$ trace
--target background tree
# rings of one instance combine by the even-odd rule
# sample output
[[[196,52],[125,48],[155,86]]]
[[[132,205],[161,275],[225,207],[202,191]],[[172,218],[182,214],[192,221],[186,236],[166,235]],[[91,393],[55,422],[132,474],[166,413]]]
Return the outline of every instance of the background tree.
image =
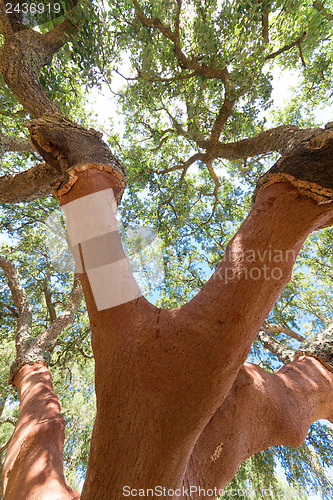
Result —
[[[112,73],[126,71],[127,85],[117,94],[125,119],[125,135],[109,131],[109,142],[125,163],[128,171],[128,190],[122,204],[122,216],[125,226],[134,222],[155,227],[164,243],[165,277],[157,304],[162,307],[176,307],[185,303],[198,291],[221,259],[228,241],[243,220],[251,205],[251,196],[258,179],[279,153],[286,156],[299,142],[319,132],[313,110],[331,96],[331,45],[332,5],[318,2],[239,2],[235,3],[175,2],[80,2],[81,8],[67,12],[67,20],[60,18],[39,25],[40,31],[53,42],[52,51],[56,52],[71,34],[70,42],[57,52],[51,65],[43,66],[40,82],[48,94],[44,102],[39,93],[24,96],[8,70],[13,57],[5,41],[24,29],[3,18],[4,44],[1,55],[1,69],[4,79],[18,99],[14,98],[3,82],[2,147],[4,152],[21,151],[21,155],[5,154],[0,189],[3,203],[24,202],[49,194],[64,175],[48,163],[27,169],[37,157],[23,136],[27,112],[37,118],[46,112],[59,115],[59,109],[74,121],[85,126],[93,122],[79,103],[85,96],[83,89],[107,83],[112,88]],[[292,280],[283,292],[253,344],[250,358],[270,372],[290,360],[304,337],[313,337],[331,324],[331,228],[309,237],[298,260]],[[72,277],[53,272],[43,249],[39,225],[56,204],[53,199],[14,208],[4,205],[3,227],[19,239],[14,249],[7,248],[3,265],[8,274],[16,262],[34,315],[30,335],[34,342],[66,308]],[[320,485],[324,497],[331,497],[331,486],[322,466],[331,466],[331,431],[315,424],[306,443],[298,453],[280,448],[248,462],[247,467],[255,466],[254,485],[271,485],[278,496],[280,486],[273,480],[268,482],[267,475],[274,469],[274,457],[279,456],[286,468],[289,480],[303,487]],[[76,393],[85,381],[78,372],[91,373],[90,350],[86,345],[87,323],[80,315],[70,332],[54,337],[53,374],[57,394]],[[297,101],[268,117],[272,87],[272,72],[277,65],[281,68],[300,68]],[[82,453],[68,465],[73,474],[86,464],[89,422],[81,432],[76,421],[72,401],[64,412],[69,421],[68,458],[83,433]],[[9,360],[14,338],[8,338],[8,329],[15,329],[20,309],[4,287],[3,337],[4,360]],[[3,422],[4,444],[18,411],[10,397]],[[62,366],[68,366],[68,357],[74,365],[75,378],[64,389]],[[244,467],[237,480],[242,487],[250,478]],[[312,469],[306,481],[300,471],[306,466]],[[51,306],[50,294],[60,299],[58,306]],[[91,404],[90,383],[84,397]],[[129,61],[126,68],[120,67],[123,56]],[[31,257],[37,248],[42,258]],[[52,36],[48,30],[59,23]],[[4,386],[3,397],[9,396],[8,389]],[[39,65],[49,61],[50,52]]]

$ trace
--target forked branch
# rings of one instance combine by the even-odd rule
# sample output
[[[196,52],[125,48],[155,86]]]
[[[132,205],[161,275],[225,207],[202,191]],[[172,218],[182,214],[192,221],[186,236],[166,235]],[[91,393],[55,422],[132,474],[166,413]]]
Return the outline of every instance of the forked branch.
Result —
[[[168,39],[173,42],[174,46],[173,49],[176,57],[181,67],[189,70],[193,70],[197,73],[201,74],[207,78],[216,78],[220,80],[224,83],[228,80],[229,76],[227,68],[222,68],[214,67],[199,63],[195,57],[189,59],[182,50],[178,31],[176,26],[176,32],[172,31],[161,22],[160,19],[146,17],[140,7],[138,0],[132,0],[138,17],[143,26],[157,29]],[[178,6],[178,11],[180,14],[180,9]]]
[[[50,359],[50,354],[53,350],[59,336],[67,326],[71,324],[77,311],[82,299],[82,289],[78,275],[75,275],[67,306],[63,312],[57,317],[54,320],[49,327],[35,338],[33,338],[27,349],[26,349],[17,356],[11,367],[10,376],[10,380],[12,381],[15,375],[22,366],[28,363],[36,362],[40,362],[47,365]]]

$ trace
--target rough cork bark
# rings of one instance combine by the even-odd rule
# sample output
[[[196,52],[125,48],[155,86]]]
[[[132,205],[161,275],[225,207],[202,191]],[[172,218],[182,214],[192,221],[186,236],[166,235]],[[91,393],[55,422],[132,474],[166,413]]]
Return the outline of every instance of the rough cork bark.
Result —
[[[276,182],[289,182],[297,188],[299,192],[311,197],[320,203],[330,202],[333,196],[332,173],[332,156],[333,134],[333,127],[329,129],[315,133],[311,139],[303,141],[286,156],[279,159],[276,164],[272,167],[260,178],[254,195],[254,199],[263,187]]]

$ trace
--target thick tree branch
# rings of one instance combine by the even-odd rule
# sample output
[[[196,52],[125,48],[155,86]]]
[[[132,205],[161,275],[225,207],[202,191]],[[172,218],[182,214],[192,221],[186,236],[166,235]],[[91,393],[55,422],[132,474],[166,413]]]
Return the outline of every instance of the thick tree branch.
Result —
[[[45,298],[47,308],[49,315],[50,320],[51,322],[55,321],[56,317],[56,312],[53,304],[52,299],[51,291],[49,285],[49,276],[50,278],[49,274],[43,281],[43,290]]]
[[[205,337],[205,351],[201,350],[203,357],[206,350],[216,354],[216,358],[211,360],[212,366],[223,371],[239,368],[245,361],[254,339],[284,287],[289,282],[293,266],[298,253],[308,234],[333,218],[333,203],[319,204],[309,197],[304,196],[300,197],[298,191],[287,183],[277,182],[262,190],[259,204],[257,199],[249,215],[227,247],[225,255],[216,271],[199,293],[187,304],[180,308],[185,317],[189,316],[194,323],[205,331],[210,330],[209,338]],[[279,263],[274,261],[274,255],[279,256]]]
[[[299,143],[308,139],[313,135],[323,132],[323,129],[317,128],[301,129],[294,125],[283,125],[261,132],[255,136],[228,143],[217,142],[214,146],[209,139],[205,139],[199,138],[193,129],[189,126],[187,131],[183,129],[174,117],[166,110],[174,127],[177,134],[195,142],[199,147],[205,149],[211,158],[223,158],[231,160],[236,160],[243,159],[273,152],[277,152],[284,156],[291,152]],[[222,124],[227,115],[220,111]],[[217,127],[217,135],[219,128],[222,127]]]
[[[26,171],[16,174],[7,174],[0,177],[0,203],[16,203],[30,201],[50,195],[55,188],[60,184],[63,178],[63,174],[48,164],[44,162],[33,167]]]
[[[290,277],[296,257],[308,234],[333,217],[333,201],[320,205],[304,193],[301,197],[296,188],[286,182],[277,181],[260,192],[250,213],[237,233],[227,247],[225,257],[212,277],[198,294],[187,305],[171,310],[162,310],[151,305],[142,297],[129,300],[118,306],[100,309],[86,273],[80,275],[84,288],[92,330],[92,343],[96,366],[96,394],[99,401],[105,401],[98,408],[94,429],[86,481],[81,498],[93,498],[96,491],[104,498],[120,498],[124,481],[135,481],[136,487],[166,483],[170,488],[181,484],[186,466],[199,435],[223,404],[251,348],[254,338]],[[64,205],[80,197],[88,182],[91,192],[96,193],[111,185],[111,180],[100,174],[98,179],[90,171],[80,176],[74,188],[61,198]],[[324,142],[323,149],[316,153],[307,152],[313,163],[313,175],[317,174],[319,155],[326,153],[328,172],[333,187],[333,173],[331,159],[332,145]],[[133,397],[137,402],[140,393],[139,425],[142,430],[139,441],[134,438],[135,428],[131,434],[124,432],[133,420]],[[232,432],[240,436],[237,446],[252,455],[251,434],[248,447],[246,433],[236,433],[234,426]],[[207,465],[211,465],[210,457],[217,458],[219,445],[225,440],[212,443],[210,454],[202,455]],[[300,434],[294,418],[291,425],[289,444],[297,441]],[[114,463],[113,456],[123,449],[127,450],[120,465]],[[126,399],[119,379],[136,381],[127,385]],[[93,477],[96,464],[103,464],[101,475]],[[175,455],[171,451],[176,450],[177,462],[171,465],[169,459]],[[304,391],[295,388],[296,395],[304,398]],[[231,462],[235,470],[226,472],[232,475],[240,463]],[[121,372],[114,370],[114,362],[120,364]],[[255,403],[256,416],[260,419],[261,413]],[[233,413],[234,425],[238,425],[237,414]],[[125,417],[119,422],[119,407]],[[113,404],[106,410],[107,402],[111,397]],[[241,409],[247,420],[246,406]],[[322,401],[330,393],[321,393]],[[114,452],[112,457],[107,451],[111,447]],[[271,413],[277,408],[273,405],[269,406]],[[324,412],[319,412],[318,418],[326,416]],[[156,427],[164,430],[156,435]],[[317,409],[315,400],[310,409]],[[228,443],[232,443],[231,436],[226,436]],[[287,432],[284,421],[281,429]],[[153,406],[154,420],[150,420]],[[222,423],[222,428],[227,428],[227,422]],[[254,423],[254,434],[259,434]],[[149,439],[150,433],[154,434],[154,440]],[[237,405],[232,404],[233,411],[237,410]],[[308,405],[310,395],[304,399]],[[236,452],[232,446],[230,456]],[[112,479],[108,474],[112,466]],[[297,435],[291,435],[296,427]],[[268,446],[266,439],[261,445]],[[275,260],[275,250],[279,258]]]
[[[236,100],[230,100],[226,96],[215,120],[211,133],[209,141],[210,145],[213,150],[217,146],[219,138],[223,128],[225,125],[232,111],[233,106]]]
[[[304,355],[312,356],[321,361],[327,369],[333,372],[333,322],[319,335],[317,337],[305,339],[299,348],[298,355]]]
[[[36,338],[33,348],[37,348],[51,352],[54,348],[58,337],[67,326],[71,324],[77,311],[82,299],[82,289],[78,275],[75,274],[72,289],[69,298],[68,303],[65,309],[52,323],[47,329]]]
[[[38,153],[47,161],[19,174],[10,174],[0,177],[0,201],[4,203],[14,203],[31,200],[46,196],[59,186],[75,180],[72,173],[76,165],[80,168],[88,164],[96,164],[103,168],[118,172],[119,182],[119,192],[122,193],[125,185],[126,174],[125,167],[113,154],[101,138],[102,134],[92,129],[87,130],[64,117],[57,115],[44,115],[41,119],[32,121],[28,126],[31,136],[31,142]]]
[[[258,332],[257,336],[264,347],[270,351],[271,353],[275,354],[278,359],[283,363],[288,363],[292,361],[295,356],[296,350],[282,344],[275,338],[270,335],[262,329]]]
[[[260,0],[262,4],[266,4],[263,6],[262,21],[262,32],[263,42],[266,44],[270,43],[269,42],[269,19],[270,5],[270,1],[268,0]]]
[[[50,311],[50,316],[54,318],[50,326],[43,332],[34,339],[31,335],[32,310],[28,302],[24,288],[22,286],[16,266],[11,262],[0,256],[0,267],[5,271],[14,302],[19,312],[19,319],[16,334],[16,357],[11,367],[10,376],[11,382],[18,370],[25,364],[39,362],[47,364],[50,358],[50,354],[54,348],[58,337],[65,328],[72,322],[78,308],[82,299],[82,290],[79,278],[75,275],[67,306],[63,312],[57,317],[55,317],[55,311],[52,302],[48,306]],[[48,301],[50,292],[47,289],[46,296],[46,300]]]
[[[71,22],[67,20],[63,21],[60,25],[44,35],[30,28],[23,27],[15,21],[15,26],[11,21],[11,14],[6,14],[6,7],[5,2],[1,0],[0,7],[0,27],[5,37],[5,41],[0,50],[0,72],[5,82],[24,107],[32,116],[37,117],[41,116],[45,113],[56,114],[62,114],[59,109],[45,94],[39,80],[39,74],[42,67],[50,62],[54,53],[58,51],[61,46],[69,40],[69,32],[74,28]],[[74,0],[74,4],[78,3]]]
[[[53,54],[53,48],[47,45],[43,35],[33,30],[25,30],[17,32],[11,37],[7,39],[0,49],[0,72],[5,82],[16,97],[26,110],[33,116],[38,117],[45,113],[61,114],[59,109],[45,94],[39,80],[39,74],[42,66],[50,62]]]
[[[20,404],[19,416],[14,433],[9,443],[2,471],[3,487],[3,493],[5,500],[22,500],[28,498],[54,498],[65,500],[79,499],[80,495],[67,485],[63,472],[63,449],[65,421],[61,414],[61,406],[58,398],[54,391],[49,370],[40,363],[23,366],[15,378],[15,384],[19,392]]]
[[[170,114],[169,116],[178,134],[195,141],[198,145],[209,151],[209,155],[216,158],[223,158],[233,160],[243,158],[252,157],[276,151],[283,155],[288,154],[300,142],[309,138],[314,134],[322,132],[320,128],[301,129],[292,125],[283,125],[260,133],[254,137],[240,140],[233,143],[222,143],[218,142],[216,146],[212,148],[209,140],[202,140],[195,137],[191,131],[185,131]],[[17,174],[10,174],[0,177],[0,201],[3,203],[14,203],[33,200],[37,198],[49,195],[60,184],[63,175],[57,170],[44,162],[24,172]],[[177,170],[185,165],[180,165],[175,167],[172,167],[166,171]],[[203,159],[199,153],[196,159]],[[22,148],[26,146],[26,140]]]
[[[302,357],[284,366],[274,374],[267,373],[258,366],[247,363],[241,368],[227,397],[203,431],[196,444],[189,463],[185,478],[185,486],[196,485],[206,488],[222,488],[231,480],[240,464],[250,456],[274,445],[299,446],[306,438],[310,424],[321,418],[333,420],[333,401],[332,394],[333,374],[326,370],[317,360],[307,357]],[[199,496],[193,496],[190,500],[196,500]]]
[[[31,332],[32,316],[32,309],[29,303],[24,289],[21,282],[17,268],[13,263],[0,256],[0,266],[5,272],[14,303],[19,313],[19,318],[17,326],[15,338],[17,355],[20,355],[29,341]]]
[[[269,324],[265,323],[264,328],[268,333],[271,333],[276,334],[283,333],[296,340],[302,342],[306,339],[304,337],[300,335],[296,332],[285,326],[281,324]]]
[[[75,275],[72,288],[66,308],[51,324],[46,330],[33,339],[27,349],[26,349],[17,356],[11,367],[10,374],[10,380],[12,381],[15,375],[24,364],[36,362],[40,362],[48,364],[50,359],[50,354],[53,350],[56,344],[58,337],[67,326],[71,324],[77,311],[82,299],[82,289],[78,275]]]
[[[173,42],[175,55],[179,63],[182,67],[196,72],[201,74],[207,78],[216,78],[220,80],[224,83],[229,79],[229,74],[227,68],[220,68],[208,66],[204,64],[200,64],[195,57],[190,59],[182,52],[179,35],[177,32],[173,32],[168,28],[157,18],[147,18],[142,11],[137,0],[132,0],[138,17],[143,26],[157,29],[168,39]]]
[[[299,129],[296,125],[283,125],[260,133],[254,137],[240,140],[233,143],[224,143],[219,142],[212,144],[211,140],[205,140],[197,139],[191,131],[185,131],[172,115],[167,111],[168,115],[178,134],[196,142],[198,146],[206,149],[206,153],[202,154],[198,153],[182,164],[160,171],[153,171],[158,174],[164,174],[176,170],[182,169],[186,172],[184,168],[198,160],[207,161],[207,167],[216,186],[220,185],[219,181],[212,168],[211,163],[212,159],[219,158],[223,158],[233,160],[251,157],[272,152],[280,152],[283,156],[289,154],[300,142],[308,140],[312,136],[319,135],[324,131],[320,128]],[[228,105],[225,106],[229,108],[226,113],[223,105],[214,126],[215,130],[214,137],[215,140],[228,116],[228,112],[232,106],[231,100]],[[174,195],[172,195],[163,205],[171,201]]]
[[[6,423],[9,423],[13,425],[14,426],[16,425],[17,419],[13,417],[9,416],[8,416],[4,418],[1,418],[0,421],[0,426]]]
[[[278,152],[284,156],[294,149],[297,144],[302,141],[307,139],[316,133],[322,132],[322,129],[318,128],[300,129],[296,126],[292,125],[282,125],[259,133],[257,136],[240,140],[232,143],[218,143],[217,146],[210,151],[214,156],[232,160],[256,156],[262,154],[273,152]],[[210,144],[208,140],[200,140],[196,143],[201,147],[208,148]]]
[[[79,26],[74,23],[72,14],[72,21],[66,19],[60,24],[48,32],[44,34],[45,43],[49,46],[49,50],[52,51],[52,54],[56,53],[68,40],[71,34],[78,30]],[[79,4],[79,0],[70,0],[70,2],[67,0],[67,5],[73,9]]]
[[[304,67],[306,67],[306,63],[304,58],[302,48],[301,41],[298,42],[298,47],[301,60],[303,68]]]
[[[132,0],[138,17],[142,24],[147,27],[152,27],[156,28],[167,38],[175,43],[177,42],[177,35],[174,33],[162,23],[159,19],[155,18],[147,18],[143,13],[141,9],[137,0]]]
[[[107,145],[102,139],[103,134],[91,128],[88,130],[81,126],[62,116],[56,115],[45,115],[37,120],[32,120],[28,126],[32,143],[35,148],[42,156],[46,161],[62,174],[64,184],[70,181],[70,171],[77,167],[81,167],[85,165],[99,165],[103,168],[109,168],[110,171],[116,172],[123,187],[125,186],[126,173],[125,168],[121,162],[114,156]]]
[[[22,30],[29,30],[32,29],[22,24],[16,12],[13,11],[9,13],[6,13],[6,4],[9,3],[4,0],[0,0],[0,31],[6,39],[15,33]]]

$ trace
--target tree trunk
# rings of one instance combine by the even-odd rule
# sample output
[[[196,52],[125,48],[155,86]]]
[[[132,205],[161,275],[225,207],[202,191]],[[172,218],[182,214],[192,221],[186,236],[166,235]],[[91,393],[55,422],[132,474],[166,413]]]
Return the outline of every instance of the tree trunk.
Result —
[[[87,475],[81,499],[122,499],[125,486],[138,489],[155,488],[160,485],[170,489],[181,488],[184,483],[204,484],[207,476],[211,487],[221,488],[232,478],[241,462],[250,455],[273,444],[300,444],[306,436],[308,425],[316,418],[331,418],[333,408],[330,397],[325,407],[316,394],[332,394],[332,376],[319,362],[309,358],[296,361],[275,376],[264,373],[257,367],[251,371],[247,366],[242,368],[254,338],[267,315],[290,278],[294,261],[307,235],[333,217],[333,203],[320,205],[311,199],[301,195],[288,183],[276,183],[259,192],[254,206],[238,232],[227,247],[225,257],[212,277],[197,296],[186,305],[178,309],[164,310],[155,307],[142,297],[108,308],[100,309],[87,271],[80,274],[85,294],[91,325],[96,371],[97,414],[92,437]],[[59,199],[64,209],[84,196],[110,189],[116,181],[111,174],[92,170],[80,174],[72,189]],[[256,403],[252,405],[253,417],[250,421],[240,418],[242,405],[253,396],[256,392]],[[273,400],[276,412],[266,411],[266,419],[259,420],[258,406],[269,408]],[[244,386],[244,399],[239,399],[239,409],[229,402],[235,400],[235,393]],[[107,278],[119,292],[123,285],[112,272]],[[309,365],[313,378],[312,382],[306,375]],[[264,432],[254,432],[260,421]],[[81,262],[84,272],[84,253],[80,248]],[[67,218],[67,226],[76,223]],[[219,447],[227,439],[228,447]],[[313,379],[318,390],[313,393]],[[96,254],[100,245],[96,238]],[[226,428],[234,418],[234,425]]]
[[[297,446],[302,444],[308,433],[309,425],[320,418],[325,418],[333,422],[332,386],[333,376],[317,359],[303,356],[284,366],[274,374],[269,373],[254,364],[245,363],[241,368],[227,397],[199,437],[189,461],[184,483],[188,491],[186,498],[205,500],[212,497],[197,494],[200,486],[204,491],[215,488],[219,491],[230,482],[242,462],[254,454],[276,445]]]
[[[32,500],[37,499],[60,500],[72,500],[81,496],[66,484],[63,472],[63,450],[65,422],[60,412],[61,408],[58,396],[54,393],[49,370],[41,363],[26,364],[16,374],[14,381],[19,393],[20,403],[19,417],[11,440],[8,448],[2,472],[3,496],[5,500]]]

